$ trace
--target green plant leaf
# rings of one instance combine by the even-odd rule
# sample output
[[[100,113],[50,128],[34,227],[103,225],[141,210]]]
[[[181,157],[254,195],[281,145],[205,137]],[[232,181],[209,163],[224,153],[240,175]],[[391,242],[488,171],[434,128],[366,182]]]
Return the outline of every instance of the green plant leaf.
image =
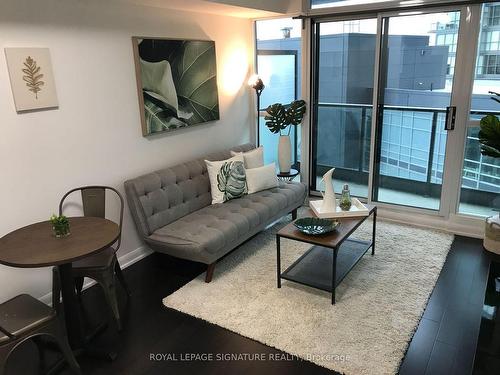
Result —
[[[167,130],[171,130],[179,128],[189,126],[186,123],[176,118],[173,111],[170,108],[162,107],[160,103],[156,102],[145,93],[144,96],[144,101],[145,119],[147,130],[147,134],[150,134]]]
[[[182,106],[186,112],[194,114],[190,118],[186,119],[186,123],[190,125],[219,119],[218,95],[216,77],[216,64],[215,43],[211,41],[185,41],[175,53],[171,63],[173,76],[180,106]]]
[[[298,125],[301,123],[303,118],[306,111],[306,104],[304,100],[295,100],[297,101],[293,101],[287,109],[285,115],[287,124]]]
[[[482,145],[481,148],[481,153],[486,156],[497,158],[500,158],[500,150],[497,149],[493,147],[485,145]]]
[[[276,103],[269,106],[266,110],[267,114],[265,117],[266,122],[266,126],[270,129],[271,132],[277,134],[288,126],[286,119],[286,113],[285,109],[282,104]]]
[[[276,134],[287,128],[290,124],[295,125],[299,125],[302,121],[304,115],[306,111],[306,104],[304,100],[298,100],[294,101],[286,108],[280,103],[276,103],[269,106],[266,110],[267,114],[265,117],[266,122],[266,126],[270,129],[271,132]]]
[[[494,115],[490,114],[482,118],[480,122],[480,130],[478,135],[479,141],[481,144],[481,153],[486,156],[491,156],[496,158],[500,157],[500,120]]]
[[[169,62],[165,60],[153,63],[142,60],[140,60],[141,68],[141,76],[143,91],[153,98],[160,102],[160,105],[171,109],[176,113],[176,117],[182,121],[190,118],[194,114],[187,111],[179,105],[175,85],[172,76],[171,67]]]

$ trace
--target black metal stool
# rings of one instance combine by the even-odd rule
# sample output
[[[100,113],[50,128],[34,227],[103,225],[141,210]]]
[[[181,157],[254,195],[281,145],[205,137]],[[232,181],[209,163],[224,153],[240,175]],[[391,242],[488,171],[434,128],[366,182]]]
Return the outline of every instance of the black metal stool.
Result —
[[[38,348],[42,366],[43,364],[43,344],[41,339],[44,337],[50,337],[56,342],[66,361],[75,374],[81,374],[80,368],[74,357],[71,349],[69,346],[64,328],[56,313],[56,311],[28,294],[22,294],[11,299],[0,305],[0,375],[5,375],[7,361],[12,352],[20,345],[24,342],[33,339]]]

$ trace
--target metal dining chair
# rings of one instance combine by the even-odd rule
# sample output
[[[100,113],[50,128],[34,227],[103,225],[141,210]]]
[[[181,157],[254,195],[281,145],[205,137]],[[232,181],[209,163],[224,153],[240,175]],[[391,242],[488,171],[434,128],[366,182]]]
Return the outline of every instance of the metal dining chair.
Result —
[[[114,188],[105,186],[86,186],[69,190],[62,198],[59,205],[59,215],[63,215],[63,207],[68,196],[75,192],[80,191],[84,216],[97,217],[105,218],[106,212],[106,192],[108,191],[115,194],[119,198],[120,206],[119,221],[120,235],[115,245],[110,247],[103,251],[73,263],[73,276],[75,280],[75,286],[80,299],[85,277],[93,279],[101,286],[108,304],[111,310],[119,332],[123,329],[118,304],[116,288],[116,280],[118,280],[124,289],[129,299],[130,293],[118,261],[116,255],[121,243],[121,234],[124,206],[124,200],[120,193]],[[58,296],[60,291],[54,291]]]
[[[29,340],[33,340],[38,348],[40,359],[40,368],[43,373],[44,359],[44,344],[42,338],[49,337],[56,342],[66,361],[75,374],[81,374],[80,367],[76,361],[68,342],[64,327],[55,310],[27,294],[22,294],[0,304],[0,375],[6,375],[6,369],[9,356],[23,343]]]

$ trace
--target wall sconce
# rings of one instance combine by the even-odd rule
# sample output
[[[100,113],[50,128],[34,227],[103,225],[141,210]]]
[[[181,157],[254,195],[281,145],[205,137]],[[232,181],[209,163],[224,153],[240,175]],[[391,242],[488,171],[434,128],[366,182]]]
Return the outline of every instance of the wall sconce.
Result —
[[[259,121],[260,117],[260,97],[265,87],[265,86],[262,80],[258,75],[254,74],[255,75],[252,75],[248,81],[248,85],[255,90],[257,97],[257,142],[256,146],[259,147],[260,143]]]

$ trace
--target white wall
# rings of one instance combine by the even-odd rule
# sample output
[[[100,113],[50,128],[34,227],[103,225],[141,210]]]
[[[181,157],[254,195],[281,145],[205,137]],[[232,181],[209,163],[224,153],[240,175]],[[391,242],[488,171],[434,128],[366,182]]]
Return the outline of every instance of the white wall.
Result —
[[[249,141],[252,137],[250,130],[253,123],[253,98],[245,83],[253,53],[252,26],[249,20],[159,9],[95,0],[2,0],[0,4],[0,47],[50,47],[60,109],[21,114],[15,112],[4,53],[0,52],[0,208],[0,236],[21,226],[46,219],[56,210],[61,195],[72,187],[88,184],[102,184],[114,186],[123,192],[123,181],[131,177],[203,155],[209,152]],[[140,36],[211,39],[216,41],[221,121],[150,138],[142,138],[131,39],[132,35]],[[50,291],[50,273],[48,269],[24,270],[0,266],[0,302],[20,292],[29,292],[38,298]],[[121,256],[142,247],[127,209],[125,216]]]
[[[302,8],[302,0],[275,0],[271,1],[267,0],[208,0],[208,1],[225,4],[238,6],[251,8],[268,11],[280,13],[291,13],[300,12]]]

